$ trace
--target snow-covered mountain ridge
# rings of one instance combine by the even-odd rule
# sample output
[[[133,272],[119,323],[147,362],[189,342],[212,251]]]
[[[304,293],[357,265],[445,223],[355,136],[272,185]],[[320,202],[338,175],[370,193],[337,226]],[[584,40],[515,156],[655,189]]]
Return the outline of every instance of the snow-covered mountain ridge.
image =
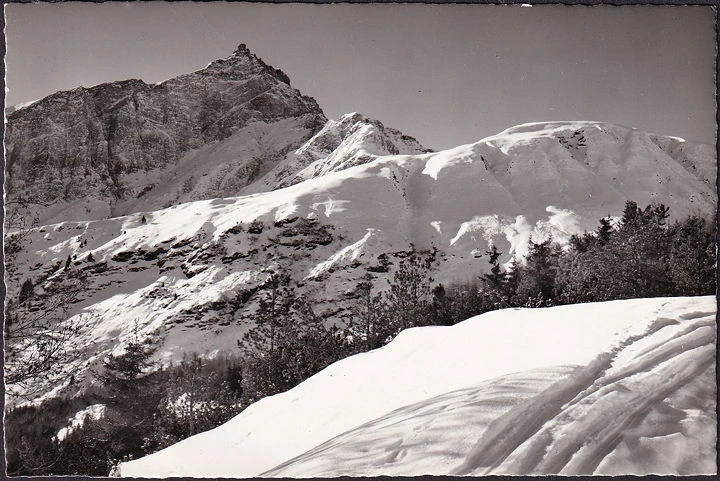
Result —
[[[395,129],[385,127],[381,122],[367,118],[357,112],[344,115],[339,121],[329,121],[326,126],[296,152],[298,156],[306,156],[315,160],[302,169],[298,169],[296,176],[283,182],[279,186],[287,186],[304,180],[365,163],[384,155],[406,155],[432,152],[424,147],[415,139],[405,135]]]
[[[715,391],[716,302],[713,297],[640,299],[544,308],[493,311],[450,327],[426,327],[407,330],[383,348],[339,361],[287,392],[261,400],[225,424],[149,456],[120,465],[122,476],[295,477],[522,474],[706,474],[715,473]]]
[[[563,147],[570,151],[574,158],[583,157],[587,158],[587,146],[600,138],[611,136],[621,145],[627,143],[628,151],[639,148],[637,144],[643,134],[636,129],[604,122],[582,121],[556,121],[554,122],[536,122],[523,124],[509,128],[495,135],[485,138],[481,141],[497,146],[506,153],[514,147],[533,144],[541,139],[550,139],[559,141]],[[716,176],[716,167],[712,161],[715,149],[711,144],[686,141],[682,138],[648,133],[646,139],[639,142],[648,141],[674,159],[694,175],[704,182],[714,184]],[[651,153],[653,149],[651,145],[647,145],[644,153]]]
[[[578,123],[527,126],[471,144],[439,152],[401,154],[420,147],[409,140],[392,155],[372,154],[366,163],[338,170],[333,154],[354,134],[380,128],[372,122],[350,114],[306,142],[304,152],[317,152],[313,164],[320,175],[282,189],[238,197],[189,202],[164,209],[103,220],[61,223],[28,230],[21,248],[9,264],[6,279],[11,300],[17,297],[22,283],[30,278],[38,293],[27,309],[46,310],[61,289],[82,281],[82,301],[73,305],[68,315],[83,328],[75,343],[87,351],[79,364],[66,367],[81,373],[111,350],[120,350],[136,324],[143,335],[155,338],[163,345],[159,355],[167,360],[178,359],[188,350],[208,354],[232,348],[245,330],[255,291],[263,286],[273,271],[286,270],[303,295],[313,299],[319,314],[342,321],[362,279],[370,274],[381,288],[406,254],[414,249],[432,258],[435,282],[463,281],[489,268],[484,253],[492,243],[504,253],[503,261],[526,253],[530,236],[537,242],[551,235],[559,241],[596,226],[600,217],[621,212],[627,198],[642,204],[663,201],[677,219],[693,213],[710,217],[715,210],[715,189],[707,179],[714,171],[714,161],[702,147],[608,124]],[[354,145],[371,145],[372,136],[360,135]]]

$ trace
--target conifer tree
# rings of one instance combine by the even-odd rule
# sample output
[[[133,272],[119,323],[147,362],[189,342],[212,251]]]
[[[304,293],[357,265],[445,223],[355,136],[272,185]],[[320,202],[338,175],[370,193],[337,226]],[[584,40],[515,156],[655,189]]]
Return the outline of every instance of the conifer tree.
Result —
[[[610,239],[613,229],[609,219],[606,217],[600,219],[600,225],[597,231],[597,239],[599,244],[606,244]]]
[[[353,337],[353,342],[355,349],[361,352],[381,347],[389,335],[388,323],[385,317],[386,311],[384,307],[381,294],[373,294],[372,278],[369,274],[358,284],[357,291],[359,296],[357,302],[353,308],[353,318],[349,327]]]
[[[445,288],[442,284],[439,284],[432,289],[431,317],[434,324],[448,326],[454,324],[454,322],[452,302]]]
[[[503,270],[499,262],[500,257],[502,254],[494,244],[489,251],[485,251],[488,256],[488,261],[491,266],[490,272],[481,276],[483,287],[482,292],[484,296],[476,314],[503,307],[508,307],[510,294],[508,291],[508,287],[507,283],[508,273]]]
[[[669,235],[672,240],[672,244],[667,262],[668,270],[675,287],[675,294],[683,296],[696,295],[713,295],[716,291],[716,268],[715,229],[714,224],[696,216],[691,216],[686,219],[671,226]]]
[[[624,207],[623,214],[621,220],[621,225],[626,226],[633,224],[638,217],[641,212],[637,205],[636,201],[627,200]]]
[[[492,287],[496,289],[500,289],[504,283],[506,275],[502,270],[502,268],[499,263],[499,259],[502,254],[503,253],[498,251],[496,246],[492,245],[491,249],[485,253],[490,257],[488,261],[491,266],[490,273],[483,276],[484,280]]]
[[[287,274],[273,272],[264,286],[264,290],[258,294],[258,308],[251,319],[255,324],[244,336],[239,345],[246,359],[246,375],[243,380],[244,403],[249,404],[265,396],[288,390],[292,383],[286,368],[289,343],[297,336],[298,326],[293,320],[293,306],[296,300],[294,290],[290,285],[290,280]]]
[[[431,280],[429,276],[429,267],[426,260],[422,259],[420,255],[414,253],[401,262],[390,283],[390,289],[385,298],[388,311],[388,319],[396,334],[406,328],[431,324],[427,318],[430,290],[429,284]]]
[[[545,241],[537,243],[530,240],[530,248],[525,260],[525,264],[519,269],[519,278],[516,295],[520,300],[527,299],[532,299],[531,304],[534,306],[544,306],[551,305],[552,300],[555,296],[555,278],[557,270],[556,257],[556,253],[552,247],[552,238]]]
[[[139,392],[146,376],[156,365],[152,358],[157,348],[148,337],[141,341],[136,324],[132,337],[127,341],[123,354],[109,354],[103,362],[103,371],[96,374],[103,382],[109,393],[113,397],[119,396],[125,398],[130,392]]]
[[[19,303],[23,303],[32,297],[34,293],[34,287],[32,282],[30,279],[26,279],[22,284],[19,296]]]

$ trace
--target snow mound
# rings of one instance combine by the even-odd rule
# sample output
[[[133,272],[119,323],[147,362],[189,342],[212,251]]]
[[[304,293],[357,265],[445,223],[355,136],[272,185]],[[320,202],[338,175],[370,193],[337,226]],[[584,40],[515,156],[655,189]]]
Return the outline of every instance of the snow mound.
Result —
[[[715,301],[714,297],[641,299],[534,309],[515,309],[490,312],[451,327],[426,327],[407,330],[383,348],[339,361],[287,392],[261,400],[225,424],[149,456],[120,465],[122,476],[164,477],[171,476],[224,477],[279,476],[302,477],[353,475],[415,475],[428,474],[548,473],[581,474],[624,472],[631,473],[715,472],[714,426]]]

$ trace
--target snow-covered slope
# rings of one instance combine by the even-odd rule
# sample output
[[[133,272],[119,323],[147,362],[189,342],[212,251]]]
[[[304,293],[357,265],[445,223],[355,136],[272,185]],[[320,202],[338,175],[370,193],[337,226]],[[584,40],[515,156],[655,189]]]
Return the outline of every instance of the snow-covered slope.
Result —
[[[504,252],[503,261],[526,252],[530,235],[536,242],[550,235],[559,240],[597,225],[599,217],[620,213],[627,198],[642,205],[657,200],[667,204],[676,218],[692,214],[711,216],[715,211],[715,189],[706,177],[715,170],[711,159],[679,144],[670,150],[685,153],[681,163],[658,146],[658,137],[622,127],[591,123],[555,123],[519,127],[489,139],[437,153],[380,156],[369,162],[321,175],[283,189],[246,196],[191,202],[156,211],[97,221],[69,222],[31,229],[24,238],[21,251],[9,257],[6,279],[10,300],[17,300],[23,281],[32,280],[36,295],[28,302],[15,308],[20,316],[48,310],[62,290],[73,289],[82,298],[69,307],[67,315],[83,329],[72,341],[85,353],[78,364],[65,367],[80,374],[111,349],[120,349],[135,327],[161,344],[160,357],[177,360],[187,351],[209,354],[232,347],[245,329],[254,293],[264,285],[273,270],[286,270],[301,293],[312,299],[319,314],[342,321],[363,277],[373,275],[379,289],[409,250],[423,253],[432,260],[435,282],[463,281],[489,268],[484,253],[491,242]]]
[[[620,473],[707,474],[716,472],[715,433],[716,429],[714,372],[716,351],[715,302],[714,297],[641,299],[538,309],[516,309],[490,312],[451,327],[429,327],[406,330],[386,347],[339,361],[289,391],[259,401],[222,426],[190,438],[157,453],[119,466],[121,476],[249,477],[253,476],[314,477],[349,475],[496,474],[616,474]]]

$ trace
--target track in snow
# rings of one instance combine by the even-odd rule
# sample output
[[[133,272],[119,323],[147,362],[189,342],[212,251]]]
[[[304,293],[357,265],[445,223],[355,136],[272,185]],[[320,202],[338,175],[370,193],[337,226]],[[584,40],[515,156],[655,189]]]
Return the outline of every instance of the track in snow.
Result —
[[[714,427],[715,312],[688,312],[675,319],[660,316],[643,334],[631,337],[610,352],[603,353],[586,366],[560,366],[543,371],[536,370],[499,378],[470,389],[458,391],[405,407],[341,435],[262,475],[276,477],[315,477],[347,475],[359,476],[445,474],[478,476],[492,474],[553,474],[576,475],[603,474],[694,474],[715,472],[714,455],[703,456],[714,444],[712,432],[702,426]]]

